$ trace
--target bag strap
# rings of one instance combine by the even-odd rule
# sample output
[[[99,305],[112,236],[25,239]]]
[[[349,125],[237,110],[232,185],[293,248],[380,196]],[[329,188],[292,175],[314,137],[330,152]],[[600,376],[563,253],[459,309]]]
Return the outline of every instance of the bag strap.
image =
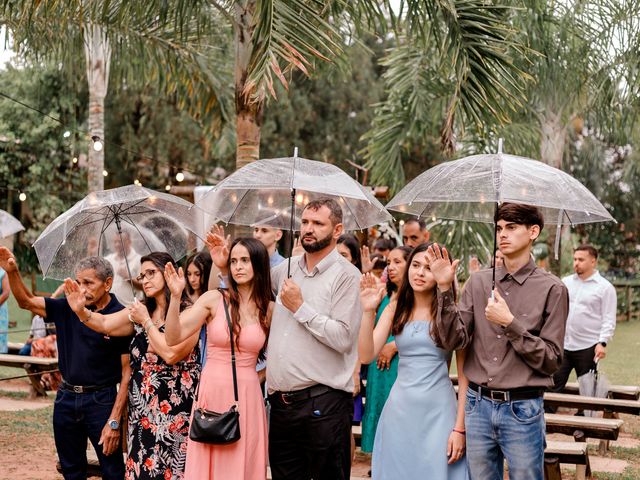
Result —
[[[231,320],[228,309],[228,305],[226,299],[225,294],[220,288],[219,290],[221,291],[224,308],[228,326],[230,338],[231,355],[231,359],[233,379],[234,394],[235,402],[238,403],[238,392],[236,370],[236,363],[234,342],[233,331]]]

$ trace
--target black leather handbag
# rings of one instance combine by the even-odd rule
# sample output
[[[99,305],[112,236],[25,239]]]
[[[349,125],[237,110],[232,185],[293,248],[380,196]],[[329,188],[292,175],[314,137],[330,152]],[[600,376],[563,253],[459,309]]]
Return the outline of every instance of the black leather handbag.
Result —
[[[235,404],[228,411],[221,413],[211,411],[201,408],[195,408],[189,432],[189,438],[194,441],[202,443],[213,444],[228,444],[236,442],[241,438],[239,421],[238,398],[233,330],[227,304],[225,297],[225,293],[221,291],[224,304],[225,313],[230,334],[231,358]],[[199,398],[199,384],[195,398]]]

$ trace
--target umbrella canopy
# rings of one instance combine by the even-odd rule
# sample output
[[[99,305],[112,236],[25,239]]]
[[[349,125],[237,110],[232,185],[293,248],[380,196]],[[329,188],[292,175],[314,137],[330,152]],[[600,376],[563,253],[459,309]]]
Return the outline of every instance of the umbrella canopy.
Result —
[[[4,238],[24,230],[24,226],[20,222],[20,221],[6,211],[0,209],[0,238]]]
[[[421,217],[434,217],[446,219],[493,223],[496,203],[509,202],[539,206],[544,216],[545,224],[571,225],[614,220],[594,195],[577,180],[564,172],[541,162],[517,156],[498,153],[475,155],[440,164],[424,172],[404,187],[387,205],[388,209],[411,214]]]
[[[103,191],[93,192],[55,219],[42,233],[33,245],[45,277],[63,279],[71,274],[77,261],[87,256],[99,255],[103,256],[124,247],[123,234],[127,234],[135,251],[142,255],[155,251],[167,252],[176,260],[185,255],[192,244],[191,234],[202,237],[202,213],[189,202],[173,195],[158,192],[138,186],[132,185]]]
[[[370,190],[362,186],[339,168],[331,164],[295,157],[258,160],[240,169],[225,179],[197,202],[197,206],[219,220],[228,223],[253,226],[258,224],[280,229],[291,229],[292,193],[296,208],[293,229],[299,230],[302,207],[310,201],[324,197],[331,197],[337,200],[343,211],[343,223],[345,230],[353,230],[362,229],[392,220],[391,216]]]
[[[590,397],[607,398],[609,393],[609,383],[605,375],[598,371],[598,363],[596,360],[594,367],[586,373],[578,377],[579,391],[579,395]],[[596,416],[598,412],[594,411],[585,411],[583,415],[590,417]]]

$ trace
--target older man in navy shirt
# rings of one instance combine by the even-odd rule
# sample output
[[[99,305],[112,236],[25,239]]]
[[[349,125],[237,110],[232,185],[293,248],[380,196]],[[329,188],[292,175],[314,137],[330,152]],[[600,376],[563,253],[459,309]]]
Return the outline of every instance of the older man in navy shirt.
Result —
[[[120,423],[127,399],[127,390],[130,374],[128,345],[131,339],[126,337],[110,338],[95,332],[85,326],[71,309],[65,299],[54,299],[35,296],[26,288],[20,276],[15,258],[7,248],[0,248],[0,267],[6,270],[13,293],[20,307],[43,317],[56,325],[59,367],[63,380],[58,391],[54,407],[53,420],[55,442],[63,473],[65,479],[87,479],[86,443],[88,437],[96,450],[104,479],[124,479],[124,464],[120,449]],[[116,312],[124,308],[109,291],[112,285],[113,270],[109,262],[99,257],[88,257],[78,263],[75,270],[76,278],[82,289],[90,309],[105,314]]]

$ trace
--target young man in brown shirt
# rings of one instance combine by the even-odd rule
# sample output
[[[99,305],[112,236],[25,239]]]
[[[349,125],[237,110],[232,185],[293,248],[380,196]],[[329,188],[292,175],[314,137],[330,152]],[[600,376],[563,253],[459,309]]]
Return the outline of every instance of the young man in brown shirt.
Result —
[[[466,393],[465,418],[467,437],[467,457],[472,480],[497,480],[503,478],[503,462],[507,459],[510,480],[543,480],[545,427],[543,404],[543,391],[554,384],[552,376],[562,362],[564,334],[569,305],[567,289],[557,277],[537,267],[531,257],[531,247],[544,225],[542,213],[534,206],[504,203],[499,207],[497,218],[497,240],[504,259],[504,265],[496,268],[496,286],[493,299],[491,294],[492,272],[489,268],[473,274],[465,286],[459,306],[455,304],[452,286],[458,261],[451,262],[447,250],[434,245],[427,251],[431,270],[438,284],[438,308],[436,323],[442,345],[449,350],[467,348],[467,356],[463,371],[471,383]]]

